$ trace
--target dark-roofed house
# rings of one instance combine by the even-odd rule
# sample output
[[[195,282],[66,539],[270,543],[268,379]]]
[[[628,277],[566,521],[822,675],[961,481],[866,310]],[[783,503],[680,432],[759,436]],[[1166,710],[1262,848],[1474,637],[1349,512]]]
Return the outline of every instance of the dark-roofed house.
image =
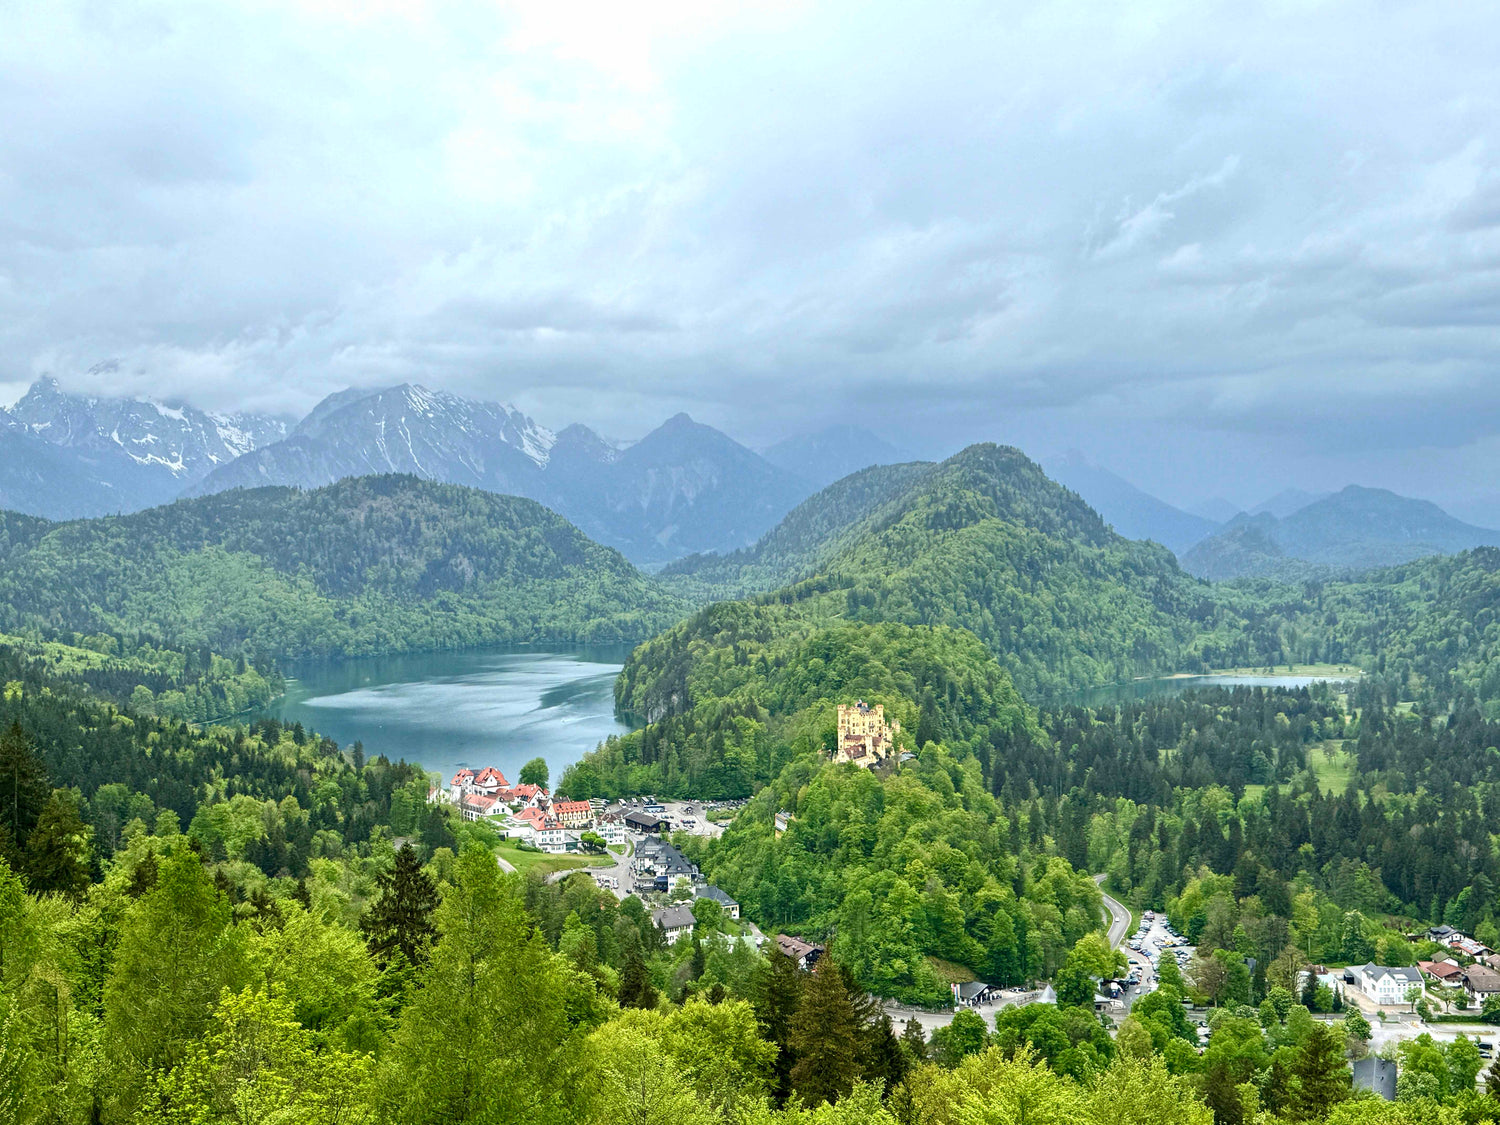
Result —
[[[625,814],[624,821],[629,830],[641,833],[652,834],[662,831],[665,826],[664,820],[659,815],[636,811],[632,811]]]
[[[694,898],[711,899],[719,904],[726,915],[733,919],[738,920],[740,916],[740,907],[738,902],[718,887],[710,885],[701,885],[693,887]]]
[[[1356,1090],[1370,1090],[1383,1099],[1394,1102],[1396,1095],[1397,1066],[1395,1062],[1381,1058],[1374,1054],[1352,1062],[1353,1085]]]
[[[811,971],[825,951],[825,947],[814,943],[805,942],[800,939],[779,933],[776,938],[777,945],[781,952],[792,959],[800,969]]]
[[[1474,964],[1465,970],[1463,976],[1463,986],[1471,998],[1480,1003],[1492,996],[1500,995],[1500,972],[1482,964]]]
[[[682,904],[656,910],[653,914],[653,922],[664,932],[667,943],[672,944],[685,936],[691,936],[696,920],[690,909]]]
[[[984,982],[976,981],[954,984],[952,988],[956,1005],[969,1007],[973,1008],[992,1001],[995,997],[995,989],[990,985]]]

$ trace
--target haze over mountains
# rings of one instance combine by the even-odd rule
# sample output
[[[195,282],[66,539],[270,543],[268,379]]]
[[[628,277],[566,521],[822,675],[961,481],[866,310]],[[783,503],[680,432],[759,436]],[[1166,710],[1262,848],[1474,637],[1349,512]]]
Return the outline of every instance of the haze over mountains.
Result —
[[[1322,571],[1356,571],[1398,564],[1433,555],[1454,553],[1474,547],[1500,545],[1500,532],[1471,525],[1456,519],[1431,502],[1403,497],[1389,491],[1352,486],[1300,508],[1280,519],[1268,511],[1237,516],[1229,525],[1180,556],[1183,568],[1196,575],[1214,580],[1243,577],[1304,578]]]
[[[555,434],[513,408],[409,384],[371,391],[351,389],[328,397],[296,426],[264,417],[212,415],[195,409],[122,399],[102,399],[64,394],[52,380],[42,380],[5,416],[0,439],[6,462],[0,473],[0,506],[52,519],[141,510],[176,498],[272,484],[314,489],[346,477],[395,472],[535,499],[567,517],[594,540],[621,550],[640,565],[660,563],[698,551],[730,551],[753,542],[819,485],[777,466],[718,431],[679,414],[631,446],[620,450],[586,427],[575,425]]]
[[[758,453],[681,413],[624,448],[577,423],[555,433],[512,407],[409,384],[380,389],[350,389],[328,396],[297,424],[262,415],[210,413],[188,405],[68,394],[52,379],[42,379],[0,418],[0,507],[56,520],[137,511],[177,499],[269,484],[315,489],[348,477],[396,473],[533,499],[565,517],[594,541],[619,550],[639,566],[674,564],[670,578],[682,589],[704,585],[728,593],[772,572],[783,578],[820,558],[785,543],[865,505],[874,505],[912,469],[871,475],[868,467],[920,464],[874,433],[846,423],[786,438]],[[1172,550],[1190,573],[1218,581],[1251,576],[1295,579],[1404,563],[1415,558],[1500,542],[1500,534],[1456,519],[1431,503],[1355,486],[1331,496],[1290,487],[1225,521],[1209,517],[1233,507],[1224,500],[1193,513],[1168,503],[1073,451],[1047,465],[1051,478],[1079,495],[1123,538],[1156,541]],[[801,503],[839,481],[842,489],[778,530],[779,521]],[[776,563],[767,571],[767,545],[756,543],[777,528]]]

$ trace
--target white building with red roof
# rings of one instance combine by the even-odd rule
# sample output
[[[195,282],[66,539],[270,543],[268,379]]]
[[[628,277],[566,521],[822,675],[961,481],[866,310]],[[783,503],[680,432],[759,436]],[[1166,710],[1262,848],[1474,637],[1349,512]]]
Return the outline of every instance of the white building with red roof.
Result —
[[[471,790],[475,776],[473,771],[463,767],[455,774],[450,783],[449,790],[451,798],[454,802],[460,801],[464,794]]]
[[[461,814],[465,820],[476,821],[494,814],[498,811],[503,811],[503,807],[495,797],[487,794],[472,792],[464,794],[459,800],[459,806]]]
[[[580,829],[589,827],[593,820],[593,808],[589,801],[559,801],[552,804],[551,813],[567,828]]]
[[[488,795],[494,796],[500,791],[510,788],[509,783],[501,772],[492,767],[484,767],[474,778],[473,785],[475,789]]]

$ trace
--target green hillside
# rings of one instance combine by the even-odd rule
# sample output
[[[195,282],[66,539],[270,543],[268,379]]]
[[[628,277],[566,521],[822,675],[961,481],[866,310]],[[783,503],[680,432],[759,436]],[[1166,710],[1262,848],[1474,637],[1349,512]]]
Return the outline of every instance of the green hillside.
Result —
[[[819,533],[779,529],[755,549],[761,554],[742,574],[804,573],[816,565],[816,576],[764,595],[760,600],[814,620],[846,619],[950,626],[972,630],[995,652],[1028,699],[1064,694],[1081,686],[1230,662],[1252,662],[1261,655],[1248,640],[1244,611],[1181,571],[1165,547],[1120,538],[1075,494],[1050,480],[1037,465],[1015,449],[979,444],[926,471],[913,474],[906,487],[848,526],[803,519]],[[840,505],[819,495],[798,511],[837,511]],[[648,714],[655,701],[632,698],[633,690],[621,702]],[[681,632],[682,645],[702,640]]]
[[[536,640],[617,641],[651,635],[681,615],[679,603],[615,552],[593,542],[559,516],[532,501],[400,476],[351,478],[314,491],[272,488],[228,492],[124,516],[55,524],[0,512],[0,627],[149,636],[179,648],[205,646],[222,653],[247,652],[276,658],[381,653]]]

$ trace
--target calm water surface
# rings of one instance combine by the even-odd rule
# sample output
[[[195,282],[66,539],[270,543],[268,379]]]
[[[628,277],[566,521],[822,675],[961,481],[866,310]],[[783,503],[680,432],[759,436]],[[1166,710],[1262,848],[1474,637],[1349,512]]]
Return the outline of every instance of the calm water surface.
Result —
[[[555,784],[564,768],[609,735],[628,730],[613,715],[613,682],[630,650],[629,646],[582,646],[545,651],[533,648],[430,654],[323,662],[294,668],[284,698],[263,713],[287,723],[298,722],[346,746],[362,740],[367,756],[383,753],[393,760],[402,757],[449,777],[461,766],[495,765],[515,784],[521,765],[538,755],[547,761]]]

